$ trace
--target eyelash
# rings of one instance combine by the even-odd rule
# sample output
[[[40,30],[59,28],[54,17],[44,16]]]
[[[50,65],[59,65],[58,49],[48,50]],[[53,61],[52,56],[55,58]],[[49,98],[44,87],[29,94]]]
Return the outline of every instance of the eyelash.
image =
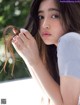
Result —
[[[44,19],[44,16],[39,15],[38,18],[40,20]]]
[[[56,19],[60,18],[60,16],[58,15],[52,15],[51,18]],[[40,20],[44,19],[44,16],[40,15],[38,17],[39,21]]]
[[[58,15],[53,15],[50,17],[54,17],[54,20],[56,18],[60,18],[60,16]]]

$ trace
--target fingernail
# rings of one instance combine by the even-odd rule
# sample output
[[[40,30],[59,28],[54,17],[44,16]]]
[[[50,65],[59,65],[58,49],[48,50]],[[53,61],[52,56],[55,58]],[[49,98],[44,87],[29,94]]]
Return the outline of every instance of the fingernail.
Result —
[[[13,28],[13,31],[15,35],[18,35],[20,32],[20,30],[16,28]]]

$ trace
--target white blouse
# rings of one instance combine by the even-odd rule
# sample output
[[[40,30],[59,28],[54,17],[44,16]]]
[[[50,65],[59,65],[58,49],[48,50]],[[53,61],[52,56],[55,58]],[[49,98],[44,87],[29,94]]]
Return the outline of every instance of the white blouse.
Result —
[[[72,76],[80,79],[80,34],[79,34],[75,32],[70,32],[66,34],[61,37],[58,43],[57,50],[58,63],[59,71],[59,75],[62,76],[62,75],[65,76]],[[80,105],[80,102],[77,104]]]

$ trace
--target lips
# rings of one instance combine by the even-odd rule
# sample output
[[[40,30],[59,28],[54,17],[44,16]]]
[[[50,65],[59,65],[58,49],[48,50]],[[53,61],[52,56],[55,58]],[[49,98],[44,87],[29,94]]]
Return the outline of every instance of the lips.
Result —
[[[50,36],[52,34],[45,32],[41,34],[43,35],[41,36]]]

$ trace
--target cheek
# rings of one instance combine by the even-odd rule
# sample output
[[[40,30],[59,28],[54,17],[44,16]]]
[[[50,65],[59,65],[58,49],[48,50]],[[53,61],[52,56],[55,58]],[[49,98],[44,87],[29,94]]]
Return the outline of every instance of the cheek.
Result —
[[[41,38],[41,29],[39,28],[38,32]]]
[[[42,19],[39,23],[39,30],[40,32],[43,28],[43,21]]]
[[[38,31],[41,36],[42,30],[41,24],[38,30]]]
[[[40,34],[42,30],[42,25],[40,23],[39,30]]]
[[[56,27],[57,27],[57,32],[62,35],[65,33],[66,33],[66,29],[64,25],[60,23],[58,23]]]

